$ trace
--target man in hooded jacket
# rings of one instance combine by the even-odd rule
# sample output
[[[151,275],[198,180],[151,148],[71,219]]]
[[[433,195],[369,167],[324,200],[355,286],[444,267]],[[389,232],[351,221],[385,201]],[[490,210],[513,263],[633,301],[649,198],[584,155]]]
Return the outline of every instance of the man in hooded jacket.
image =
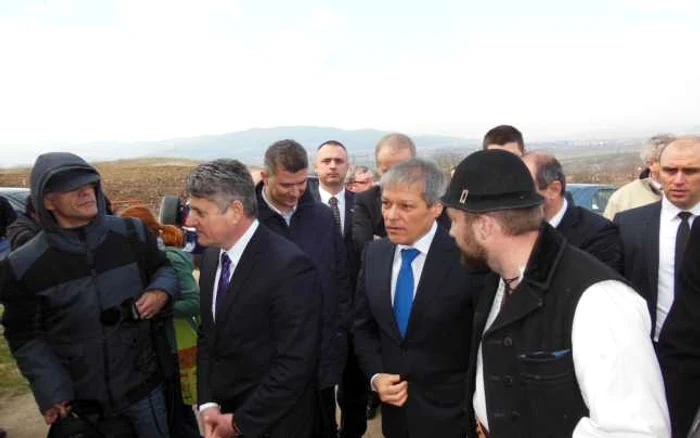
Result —
[[[151,322],[178,293],[177,279],[164,254],[158,250],[156,240],[140,222],[106,215],[99,173],[80,157],[69,153],[47,153],[38,157],[31,173],[31,194],[42,229],[37,236],[10,255],[2,264],[0,283],[1,298],[5,306],[3,322],[8,343],[21,372],[28,380],[39,408],[48,424],[53,424],[65,417],[76,402],[89,401],[100,408],[100,422],[112,424],[117,419],[140,438],[168,437],[168,432],[161,371],[156,355],[156,344],[152,339]],[[122,436],[116,426],[103,429],[107,437]]]

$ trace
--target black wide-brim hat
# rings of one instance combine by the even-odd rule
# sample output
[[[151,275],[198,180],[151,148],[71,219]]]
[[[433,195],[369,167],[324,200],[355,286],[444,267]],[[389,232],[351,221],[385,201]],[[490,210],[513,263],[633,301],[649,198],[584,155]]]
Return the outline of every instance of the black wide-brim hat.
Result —
[[[442,203],[447,207],[455,208],[474,213],[480,213],[503,210],[520,209],[541,205],[544,200],[536,191],[532,176],[521,158],[510,152],[499,150],[486,150],[473,153],[466,157],[457,167],[446,193],[441,199]]]

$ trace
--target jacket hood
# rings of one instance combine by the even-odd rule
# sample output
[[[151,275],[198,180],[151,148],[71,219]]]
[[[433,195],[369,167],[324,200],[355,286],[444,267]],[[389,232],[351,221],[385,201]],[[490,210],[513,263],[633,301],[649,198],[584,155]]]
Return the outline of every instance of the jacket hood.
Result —
[[[40,155],[36,160],[30,175],[31,194],[33,203],[43,230],[49,234],[63,234],[65,238],[66,233],[71,234],[71,230],[64,230],[59,227],[52,213],[45,208],[43,200],[47,192],[47,182],[56,175],[68,171],[94,172],[99,175],[97,170],[83,159],[75,154],[64,152],[52,152]],[[86,232],[100,228],[104,222],[106,212],[105,201],[100,180],[96,184],[96,197],[98,209],[97,217],[86,227]]]

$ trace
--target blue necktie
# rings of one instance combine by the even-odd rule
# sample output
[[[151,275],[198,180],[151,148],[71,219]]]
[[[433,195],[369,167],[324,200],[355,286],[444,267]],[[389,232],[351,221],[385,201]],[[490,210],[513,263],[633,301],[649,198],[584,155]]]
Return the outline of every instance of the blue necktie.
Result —
[[[215,307],[217,312],[220,308],[225,298],[226,291],[228,288],[230,279],[231,271],[231,261],[227,253],[223,252],[221,255],[221,268],[219,276],[217,288],[216,303]]]
[[[414,281],[413,273],[411,265],[413,261],[418,255],[419,251],[413,248],[401,249],[401,254],[402,262],[396,284],[393,307],[396,320],[402,337],[405,337],[412,306],[413,299]]]

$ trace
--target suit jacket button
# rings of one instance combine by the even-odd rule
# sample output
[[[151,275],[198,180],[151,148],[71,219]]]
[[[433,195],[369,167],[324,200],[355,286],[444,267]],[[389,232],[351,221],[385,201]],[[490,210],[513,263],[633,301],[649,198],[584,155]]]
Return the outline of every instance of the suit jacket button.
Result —
[[[513,343],[512,339],[510,336],[506,336],[503,340],[503,345],[506,347],[511,347]]]
[[[513,379],[511,376],[507,375],[503,377],[503,382],[505,385],[506,386],[511,387],[513,383]]]
[[[511,414],[511,420],[514,422],[518,421],[520,417],[520,413],[517,411],[512,411]]]

